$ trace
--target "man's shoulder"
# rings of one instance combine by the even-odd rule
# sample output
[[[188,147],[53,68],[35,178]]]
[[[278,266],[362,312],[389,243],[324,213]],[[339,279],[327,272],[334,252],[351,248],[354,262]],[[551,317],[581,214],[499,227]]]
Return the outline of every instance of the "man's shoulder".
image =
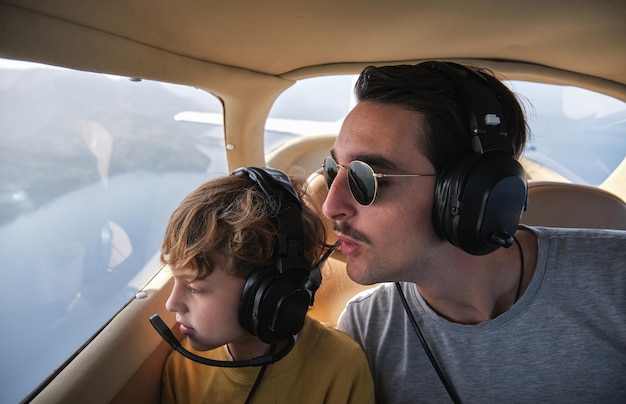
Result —
[[[365,290],[358,293],[350,299],[349,299],[339,320],[340,324],[350,318],[354,320],[358,319],[367,318],[372,321],[376,321],[381,317],[388,317],[391,313],[399,304],[397,291],[395,283],[391,282],[381,283],[370,289]],[[340,325],[338,328],[343,329]]]
[[[626,230],[605,229],[583,228],[569,228],[547,227],[536,226],[532,227],[528,226],[523,226],[530,230],[539,238],[563,238],[584,239],[595,240],[593,239],[606,240],[606,239],[611,240],[622,241],[626,240]]]
[[[362,291],[356,294],[347,301],[347,306],[356,305],[356,306],[361,305],[373,304],[373,303],[381,301],[385,301],[393,297],[393,295],[395,288],[395,284],[391,282],[386,282],[375,285],[371,288]]]
[[[550,255],[549,251],[555,251],[560,255],[564,254],[580,260],[582,256],[589,259],[593,257],[600,257],[605,260],[614,260],[621,261],[626,255],[626,231],[622,230],[601,229],[534,227],[531,229],[537,237],[540,255]]]

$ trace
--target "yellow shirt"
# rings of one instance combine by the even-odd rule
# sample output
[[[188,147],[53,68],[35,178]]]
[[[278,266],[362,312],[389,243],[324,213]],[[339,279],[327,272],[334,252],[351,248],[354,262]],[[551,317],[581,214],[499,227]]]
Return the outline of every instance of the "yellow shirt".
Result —
[[[268,366],[257,390],[252,399],[252,403],[350,403],[361,404],[374,403],[374,390],[372,378],[366,357],[360,346],[344,333],[333,328],[325,326],[308,316],[294,347],[282,360]],[[260,371],[261,367],[227,368],[208,366],[194,362],[173,351],[166,360],[162,380],[162,403],[244,403]],[[210,351],[198,353],[208,358],[218,360],[230,360],[224,346]],[[186,339],[184,345],[188,348]]]

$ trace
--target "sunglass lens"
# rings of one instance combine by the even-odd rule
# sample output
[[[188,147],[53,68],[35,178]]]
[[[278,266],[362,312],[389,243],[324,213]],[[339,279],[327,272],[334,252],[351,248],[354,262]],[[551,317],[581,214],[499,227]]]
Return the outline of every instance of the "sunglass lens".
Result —
[[[324,158],[323,167],[323,175],[326,182],[328,188],[330,189],[331,186],[338,173],[338,167],[335,161],[330,157]]]
[[[374,201],[377,186],[373,171],[368,165],[360,161],[354,161],[350,163],[348,170],[348,180],[351,192],[356,201],[360,204],[366,206],[370,205]]]

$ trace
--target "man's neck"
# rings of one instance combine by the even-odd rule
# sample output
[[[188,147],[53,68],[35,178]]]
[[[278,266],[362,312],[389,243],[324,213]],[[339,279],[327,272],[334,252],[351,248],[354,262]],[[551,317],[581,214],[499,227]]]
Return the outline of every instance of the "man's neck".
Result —
[[[524,230],[515,233],[519,243],[514,243],[509,249],[501,248],[490,254],[483,256],[471,256],[457,249],[446,255],[446,259],[439,262],[439,268],[434,268],[430,279],[416,282],[420,293],[433,310],[446,319],[461,324],[476,324],[493,319],[509,310],[524,292],[533,276],[537,260],[537,249],[536,238],[532,232]]]

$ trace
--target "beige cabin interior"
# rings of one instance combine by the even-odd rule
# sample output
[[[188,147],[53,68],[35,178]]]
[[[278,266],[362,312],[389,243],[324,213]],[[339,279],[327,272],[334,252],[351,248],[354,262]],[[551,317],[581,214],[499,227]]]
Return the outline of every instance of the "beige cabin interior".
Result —
[[[224,137],[229,168],[268,165],[288,171],[299,166],[310,176],[310,190],[317,204],[321,204],[327,190],[315,173],[337,133],[325,134],[287,144],[265,156],[263,149],[263,133],[268,113],[277,97],[299,79],[334,74],[356,74],[368,65],[415,63],[428,59],[450,60],[488,67],[503,78],[575,86],[595,90],[626,102],[626,53],[624,49],[626,8],[623,0],[586,1],[502,0],[448,1],[402,0],[321,0],[225,1],[107,0],[0,0],[0,57],[55,65],[82,70],[189,85],[218,96],[224,107]],[[156,257],[145,266],[156,274],[143,289],[145,297],[133,299],[97,336],[31,398],[33,403],[158,403],[161,366],[170,349],[153,329],[147,318],[156,312],[172,327],[175,323],[174,316],[163,308],[173,282],[167,271],[160,270]],[[527,161],[523,163],[531,179],[542,178],[529,186],[529,206],[521,221],[526,224],[626,229],[626,159],[600,187],[592,188],[565,183],[561,177]],[[325,278],[310,315],[333,326],[348,298],[367,287],[357,285],[345,275],[345,258],[336,252],[324,268]],[[334,236],[329,227],[329,241]]]

